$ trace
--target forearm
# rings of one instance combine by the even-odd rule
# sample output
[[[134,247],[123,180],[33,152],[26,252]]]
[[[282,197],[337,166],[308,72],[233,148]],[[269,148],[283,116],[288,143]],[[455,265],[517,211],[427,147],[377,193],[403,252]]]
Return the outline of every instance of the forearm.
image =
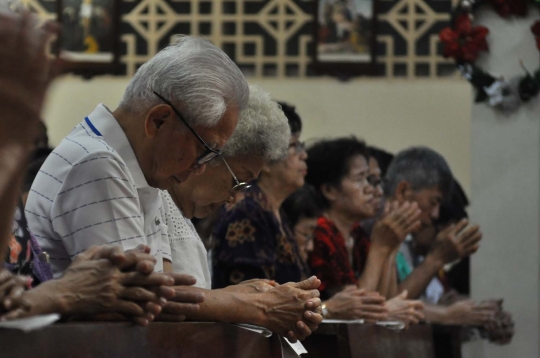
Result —
[[[29,303],[29,309],[24,314],[25,317],[55,313],[65,316],[77,313],[76,310],[76,302],[65,295],[62,285],[58,280],[52,280],[43,283],[36,288],[27,291],[23,294],[22,299]],[[73,294],[71,297],[75,297]]]
[[[388,257],[382,276],[378,291],[379,293],[389,299],[398,295],[399,294],[395,260],[397,252],[397,249]]]
[[[369,252],[366,265],[364,271],[361,275],[358,281],[358,287],[367,291],[378,291],[381,287],[382,276],[386,270],[386,264],[391,252],[390,252],[384,248],[372,246]]]
[[[249,294],[227,291],[222,289],[210,290],[194,287],[182,287],[183,290],[190,291],[203,292],[205,296],[204,302],[200,303],[198,311],[189,313],[185,316],[187,320],[198,321],[214,321],[228,323],[244,323],[258,325],[262,325],[262,319],[264,315],[264,310],[258,304],[258,294]]]
[[[399,284],[398,288],[399,292],[407,290],[409,299],[417,299],[425,290],[431,280],[437,275],[438,271],[443,268],[444,264],[430,255],[428,255],[423,263],[415,269],[412,272],[404,281]]]
[[[13,143],[0,146],[0,166],[2,170],[0,174],[0,205],[3,209],[4,214],[0,219],[0,257],[5,257],[5,251],[13,223],[13,216],[20,193],[20,189],[24,174],[24,171],[29,151],[29,146],[24,143]]]
[[[436,305],[424,303],[424,310],[423,312],[425,316],[425,321],[431,323],[444,324],[448,324],[448,316],[447,307],[440,305]]]

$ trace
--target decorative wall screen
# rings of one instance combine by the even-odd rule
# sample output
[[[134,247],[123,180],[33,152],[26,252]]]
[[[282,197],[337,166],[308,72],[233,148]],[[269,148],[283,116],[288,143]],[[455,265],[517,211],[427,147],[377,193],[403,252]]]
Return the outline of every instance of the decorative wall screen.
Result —
[[[310,76],[312,28],[314,0],[121,0],[122,18],[121,32],[123,75],[130,76],[146,61],[169,42],[171,36],[177,34],[201,35],[223,48],[248,76],[281,78]],[[381,77],[434,78],[451,75],[455,72],[453,63],[441,56],[441,47],[437,33],[448,24],[450,9],[458,0],[379,0],[377,47],[377,61]],[[21,0],[29,7],[45,18],[55,18],[55,0]]]

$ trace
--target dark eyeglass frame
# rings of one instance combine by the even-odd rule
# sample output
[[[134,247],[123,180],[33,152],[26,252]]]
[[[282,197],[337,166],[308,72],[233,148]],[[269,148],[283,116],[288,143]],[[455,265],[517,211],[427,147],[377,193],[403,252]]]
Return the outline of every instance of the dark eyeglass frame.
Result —
[[[222,155],[222,151],[218,149],[213,149],[209,147],[206,143],[187,122],[177,109],[165,98],[155,91],[152,92],[164,102],[172,108],[175,113],[184,124],[205,148],[205,152],[198,157],[197,156],[196,162],[199,167],[205,164]]]
[[[244,182],[240,182],[228,164],[224,157],[221,157],[225,165],[232,176],[235,184],[233,184],[232,191],[235,192],[240,193],[238,192],[243,192],[251,187],[251,184]]]

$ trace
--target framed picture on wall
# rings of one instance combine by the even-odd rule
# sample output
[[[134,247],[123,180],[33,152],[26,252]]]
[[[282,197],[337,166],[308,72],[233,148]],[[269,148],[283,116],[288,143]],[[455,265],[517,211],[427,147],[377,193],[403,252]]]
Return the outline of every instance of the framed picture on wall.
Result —
[[[313,47],[313,68],[316,74],[327,74],[339,76],[376,75],[376,38],[377,0],[317,0],[315,6],[314,42]]]
[[[113,74],[119,72],[119,52],[120,48],[119,39],[120,12],[118,0],[57,0],[57,6],[58,18],[62,28],[57,45],[58,50],[66,60],[70,62],[70,68],[72,72],[88,77],[100,74]]]

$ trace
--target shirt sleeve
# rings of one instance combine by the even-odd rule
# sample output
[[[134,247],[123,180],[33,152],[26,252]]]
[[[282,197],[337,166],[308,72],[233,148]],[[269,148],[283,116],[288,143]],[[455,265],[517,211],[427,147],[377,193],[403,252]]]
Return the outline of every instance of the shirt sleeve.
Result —
[[[137,191],[127,167],[109,152],[104,154],[94,153],[72,166],[52,204],[50,218],[53,229],[60,238],[70,258],[85,250],[92,245],[104,245],[109,244],[121,246],[125,250],[134,248],[140,244],[145,244],[144,220],[140,212],[140,205]]]

